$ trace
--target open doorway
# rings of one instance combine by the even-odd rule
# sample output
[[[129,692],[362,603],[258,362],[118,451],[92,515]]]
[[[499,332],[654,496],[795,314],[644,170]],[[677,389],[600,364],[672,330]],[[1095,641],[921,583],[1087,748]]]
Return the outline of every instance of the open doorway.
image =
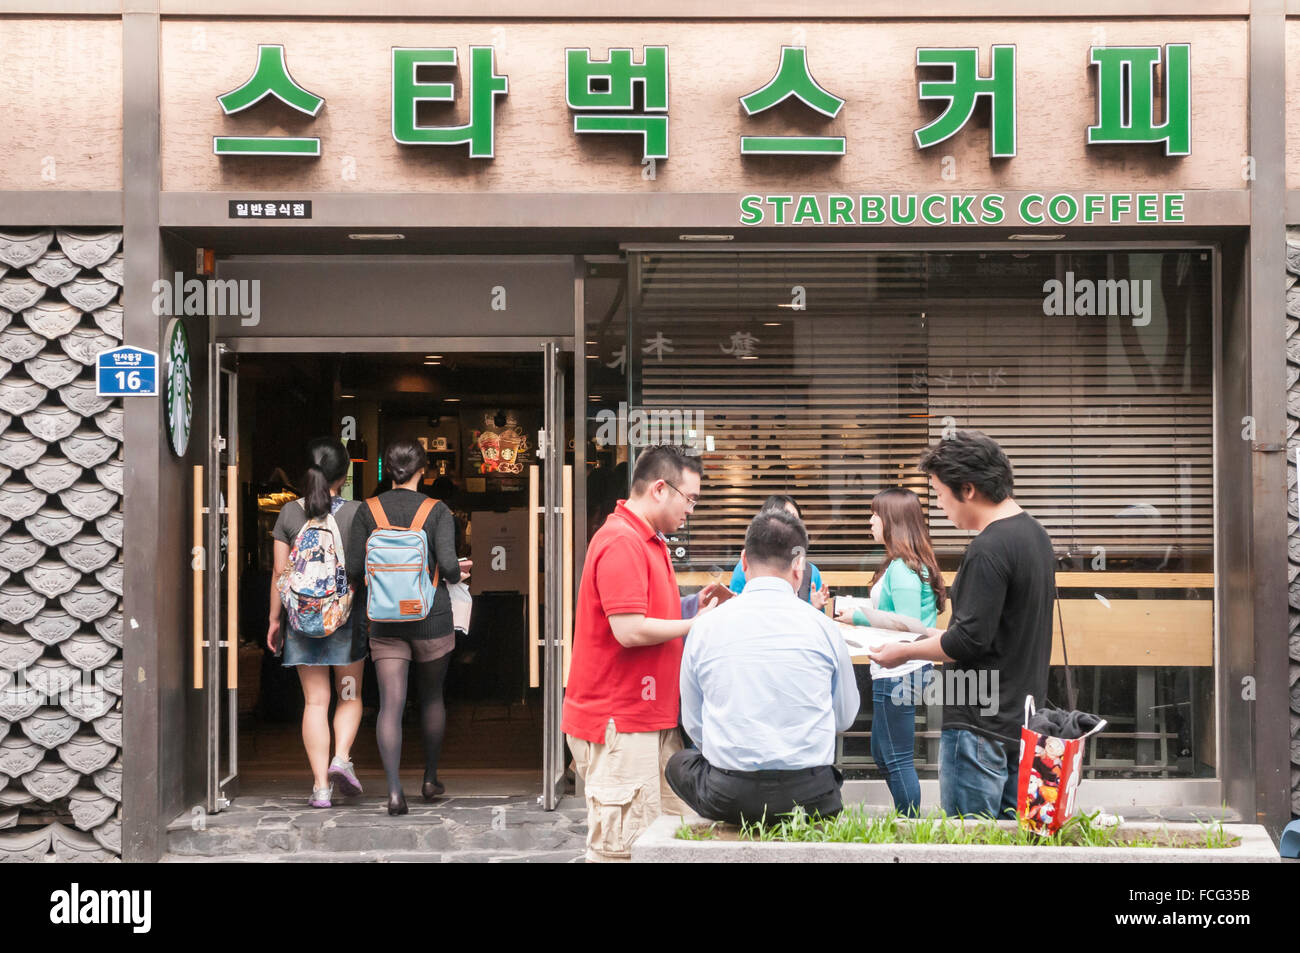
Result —
[[[306,443],[317,436],[342,437],[353,462],[342,496],[360,501],[385,487],[383,449],[397,439],[417,440],[428,453],[423,492],[446,503],[456,517],[458,555],[476,560],[470,583],[475,602],[468,636],[458,636],[445,683],[447,726],[437,773],[451,795],[519,795],[541,791],[545,717],[535,638],[529,627],[529,599],[543,601],[545,589],[529,583],[530,556],[541,559],[529,521],[530,471],[540,461],[537,444],[544,416],[542,353],[246,353],[238,359],[238,471],[240,527],[236,559],[240,569],[238,738],[240,793],[303,795],[311,789],[310,773],[300,734],[303,700],[297,674],[266,649],[265,634],[273,561],[272,528],[282,507],[299,496]],[[368,796],[383,792],[383,772],[374,733],[379,699],[373,664],[367,659],[361,690],[365,714],[351,757]],[[411,683],[403,726],[402,772],[405,788],[418,790],[425,763],[418,713],[418,687]],[[353,620],[365,620],[364,600],[356,600]],[[563,462],[572,464],[571,443]],[[562,406],[573,407],[571,391]]]

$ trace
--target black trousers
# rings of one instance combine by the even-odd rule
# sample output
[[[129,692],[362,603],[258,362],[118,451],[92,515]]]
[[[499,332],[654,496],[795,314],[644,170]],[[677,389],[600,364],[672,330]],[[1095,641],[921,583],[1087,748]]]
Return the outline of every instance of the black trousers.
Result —
[[[710,765],[699,750],[687,749],[673,754],[665,768],[665,777],[674,793],[685,803],[704,818],[738,824],[743,821],[756,822],[766,817],[769,821],[799,805],[810,813],[817,813],[824,817],[834,816],[842,809],[841,790],[843,775],[831,765],[806,769],[745,772],[724,770]]]

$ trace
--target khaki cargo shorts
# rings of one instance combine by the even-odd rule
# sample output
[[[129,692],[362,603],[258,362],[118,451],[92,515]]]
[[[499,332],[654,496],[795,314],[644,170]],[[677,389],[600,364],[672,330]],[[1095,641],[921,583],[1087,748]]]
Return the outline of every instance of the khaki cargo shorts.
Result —
[[[588,862],[628,861],[632,842],[661,814],[682,815],[687,809],[672,792],[664,777],[664,768],[671,755],[683,748],[677,728],[648,732],[618,733],[612,718],[606,728],[604,745],[566,735],[575,763],[576,774],[584,780],[588,822],[587,857]]]

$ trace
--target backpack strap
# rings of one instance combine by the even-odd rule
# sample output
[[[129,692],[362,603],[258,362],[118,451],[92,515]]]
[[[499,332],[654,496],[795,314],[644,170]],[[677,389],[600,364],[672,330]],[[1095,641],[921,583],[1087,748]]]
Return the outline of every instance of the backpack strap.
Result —
[[[418,507],[409,530],[422,530],[425,522],[436,505],[440,501],[430,498],[425,498]],[[428,539],[430,560],[433,564],[432,581],[435,588],[438,586],[440,574],[433,539]]]
[[[367,498],[367,503],[371,513],[375,521],[377,528],[386,530],[394,528],[389,521],[377,497]]]
[[[422,529],[425,522],[433,508],[438,501],[431,498],[426,498],[418,507],[412,522],[408,529],[412,530]]]

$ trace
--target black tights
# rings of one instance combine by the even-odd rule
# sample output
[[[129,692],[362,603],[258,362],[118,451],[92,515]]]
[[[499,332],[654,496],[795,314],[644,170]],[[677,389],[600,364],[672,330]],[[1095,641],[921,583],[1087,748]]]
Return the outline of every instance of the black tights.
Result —
[[[379,659],[375,663],[380,692],[380,710],[377,723],[377,741],[385,771],[390,797],[402,792],[399,772],[402,743],[402,720],[406,702],[409,661],[402,659]],[[443,695],[443,686],[451,658],[449,654],[437,660],[414,664],[420,700],[422,728],[425,752],[425,782],[436,782],[438,761],[445,731],[446,716]]]

